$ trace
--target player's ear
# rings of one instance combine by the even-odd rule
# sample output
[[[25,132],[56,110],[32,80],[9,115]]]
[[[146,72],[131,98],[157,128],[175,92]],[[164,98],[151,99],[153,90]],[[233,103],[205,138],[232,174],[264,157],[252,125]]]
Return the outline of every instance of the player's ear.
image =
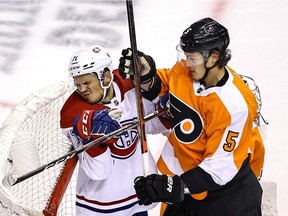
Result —
[[[110,70],[107,68],[104,69],[104,73],[103,76],[104,74],[104,78],[103,82],[105,86],[110,84],[111,80],[112,80],[112,76]]]
[[[215,51],[212,51],[211,56],[213,59],[213,63],[215,63],[219,60],[220,54],[217,50],[213,50]]]

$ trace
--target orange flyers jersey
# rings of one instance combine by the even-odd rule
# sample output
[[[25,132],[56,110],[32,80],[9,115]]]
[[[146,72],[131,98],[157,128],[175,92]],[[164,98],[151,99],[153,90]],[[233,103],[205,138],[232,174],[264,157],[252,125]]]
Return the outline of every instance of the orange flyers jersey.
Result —
[[[253,94],[238,75],[231,69],[227,67],[226,70],[227,82],[222,86],[217,86],[208,88],[198,92],[197,91],[200,87],[200,83],[192,80],[192,76],[186,67],[183,67],[177,62],[171,70],[165,69],[156,70],[162,82],[162,94],[170,92],[170,111],[173,117],[171,131],[160,158],[158,162],[158,167],[161,172],[165,174],[181,174],[198,166],[212,177],[215,183],[219,185],[224,185],[231,180],[237,173],[241,167],[243,161],[247,158],[253,144],[252,136],[253,122],[256,116],[257,108],[257,102]]]

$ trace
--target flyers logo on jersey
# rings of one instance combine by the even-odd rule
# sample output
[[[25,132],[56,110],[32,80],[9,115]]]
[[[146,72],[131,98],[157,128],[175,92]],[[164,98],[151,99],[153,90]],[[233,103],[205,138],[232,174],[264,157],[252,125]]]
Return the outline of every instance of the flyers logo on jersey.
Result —
[[[199,138],[199,137],[202,133],[203,126],[203,122],[201,117],[198,112],[190,107],[182,101],[180,100],[172,94],[170,92],[170,111],[173,117],[172,122],[172,128],[177,139],[181,142],[185,144],[190,144]]]

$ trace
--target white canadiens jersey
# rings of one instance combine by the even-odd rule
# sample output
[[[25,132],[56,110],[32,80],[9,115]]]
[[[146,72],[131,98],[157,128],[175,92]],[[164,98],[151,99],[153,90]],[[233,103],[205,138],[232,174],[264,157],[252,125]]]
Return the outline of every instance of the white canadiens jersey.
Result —
[[[79,167],[76,194],[77,192],[76,209],[78,216],[101,216],[105,215],[110,216],[130,216],[138,212],[146,211],[155,207],[156,204],[145,206],[140,206],[134,189],[134,179],[138,176],[144,176],[141,150],[141,146],[137,130],[137,126],[129,130],[119,137],[118,141],[108,148],[105,152],[98,156],[92,157],[86,152],[78,154],[79,162]],[[137,118],[137,109],[135,93],[135,89],[133,88],[121,93],[119,86],[113,81],[113,85],[115,92],[115,97],[109,104],[105,104],[106,107],[113,108],[117,108],[123,111],[119,121],[122,125],[131,122]],[[157,117],[145,123],[145,129],[147,134],[159,133],[167,131]],[[143,102],[145,110],[145,115],[155,111],[153,103],[143,98]],[[155,162],[149,151],[149,173],[157,173]],[[72,131],[72,127],[64,128],[61,126],[68,137],[73,137]],[[77,141],[72,138],[72,142],[75,148],[77,148]],[[73,102],[68,104],[73,106]]]

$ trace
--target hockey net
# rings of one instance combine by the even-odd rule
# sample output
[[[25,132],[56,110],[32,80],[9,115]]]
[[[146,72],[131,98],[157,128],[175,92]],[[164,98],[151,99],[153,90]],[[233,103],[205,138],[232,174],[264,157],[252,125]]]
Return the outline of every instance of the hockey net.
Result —
[[[77,156],[47,169],[42,172],[12,186],[8,187],[4,182],[10,179],[21,176],[45,164],[62,156],[72,149],[68,139],[64,135],[60,127],[60,110],[65,101],[74,89],[63,81],[47,87],[31,95],[12,110],[0,129],[0,215],[57,215],[75,215],[75,198],[76,177],[77,175],[75,167],[77,163]]]

